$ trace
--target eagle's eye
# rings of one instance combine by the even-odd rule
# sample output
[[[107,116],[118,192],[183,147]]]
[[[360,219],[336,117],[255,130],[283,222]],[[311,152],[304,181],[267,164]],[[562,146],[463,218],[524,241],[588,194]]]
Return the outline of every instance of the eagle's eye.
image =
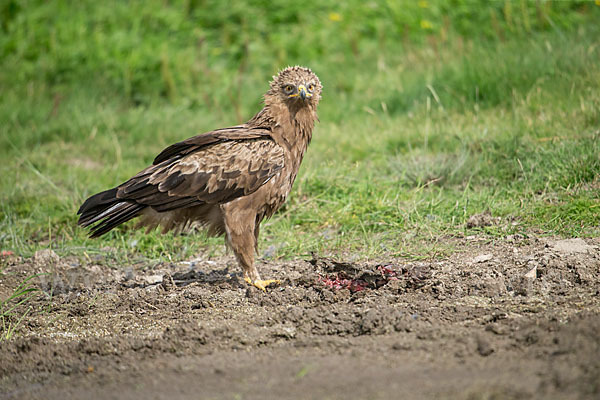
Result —
[[[287,94],[292,94],[294,91],[294,86],[289,84],[284,86],[284,92]]]
[[[312,84],[309,84],[307,89],[308,89],[309,92],[312,92],[313,91],[315,87],[314,84],[310,83]]]

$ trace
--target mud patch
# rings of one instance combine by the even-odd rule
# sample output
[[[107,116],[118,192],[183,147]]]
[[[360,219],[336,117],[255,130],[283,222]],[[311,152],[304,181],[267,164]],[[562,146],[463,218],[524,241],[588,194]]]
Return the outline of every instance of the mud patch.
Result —
[[[496,242],[480,236],[467,242],[449,238],[457,250],[447,259],[412,262],[393,258],[372,262],[354,263],[314,255],[312,259],[289,262],[263,262],[259,267],[264,277],[280,279],[283,283],[265,293],[244,283],[232,258],[194,260],[178,264],[154,264],[112,265],[106,260],[58,256],[47,251],[27,260],[10,254],[3,256],[0,295],[5,300],[28,277],[34,276],[35,296],[5,320],[19,326],[12,339],[0,342],[0,393],[9,398],[114,398],[163,397],[197,398],[199,393],[210,398],[396,398],[400,392],[406,398],[597,398],[600,394],[600,262],[597,240],[542,239],[511,236]],[[31,307],[26,318],[19,322],[25,307]]]

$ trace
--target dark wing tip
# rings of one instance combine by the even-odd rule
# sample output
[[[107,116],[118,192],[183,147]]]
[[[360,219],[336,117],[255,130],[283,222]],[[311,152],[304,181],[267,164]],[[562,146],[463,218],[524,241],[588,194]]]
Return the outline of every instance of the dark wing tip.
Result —
[[[118,188],[113,188],[108,190],[101,192],[89,197],[80,207],[78,210],[77,215],[81,215],[85,213],[93,210],[99,207],[103,207],[112,203],[116,200],[116,196]]]

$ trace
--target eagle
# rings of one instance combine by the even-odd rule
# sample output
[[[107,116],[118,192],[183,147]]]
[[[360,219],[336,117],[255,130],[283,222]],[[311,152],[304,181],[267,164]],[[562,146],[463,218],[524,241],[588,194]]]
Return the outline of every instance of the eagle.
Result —
[[[210,235],[225,236],[226,245],[231,249],[243,271],[244,280],[264,291],[267,286],[281,282],[274,280],[262,280],[254,262],[261,222],[270,217],[284,204],[296,177],[303,157],[311,140],[322,90],[320,79],[308,68],[295,66],[284,69],[274,76],[264,97],[264,107],[246,123],[201,134],[171,145],[158,154],[151,165],[120,185],[89,197],[78,210],[79,225],[90,228],[90,237],[95,238],[134,218],[139,217],[138,227],[145,227],[149,230],[160,226],[163,232],[183,230],[193,224],[203,226]]]

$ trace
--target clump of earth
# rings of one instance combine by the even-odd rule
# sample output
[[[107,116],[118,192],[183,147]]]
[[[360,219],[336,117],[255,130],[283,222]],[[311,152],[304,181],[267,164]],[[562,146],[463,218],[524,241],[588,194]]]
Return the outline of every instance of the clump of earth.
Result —
[[[456,250],[446,257],[419,262],[396,258],[357,262],[317,256],[293,261],[262,260],[259,266],[262,277],[280,279],[282,283],[263,292],[244,283],[233,257],[203,257],[175,264],[149,263],[118,265],[106,258],[60,257],[50,250],[42,250],[29,260],[4,252],[1,259],[0,299],[8,298],[31,275],[32,298],[4,320],[3,334],[8,326],[18,326],[9,339],[0,342],[0,392],[3,398],[222,398],[261,399],[347,398],[556,399],[600,398],[600,242],[596,239],[538,238],[512,235],[500,240],[478,237],[443,239]]]

